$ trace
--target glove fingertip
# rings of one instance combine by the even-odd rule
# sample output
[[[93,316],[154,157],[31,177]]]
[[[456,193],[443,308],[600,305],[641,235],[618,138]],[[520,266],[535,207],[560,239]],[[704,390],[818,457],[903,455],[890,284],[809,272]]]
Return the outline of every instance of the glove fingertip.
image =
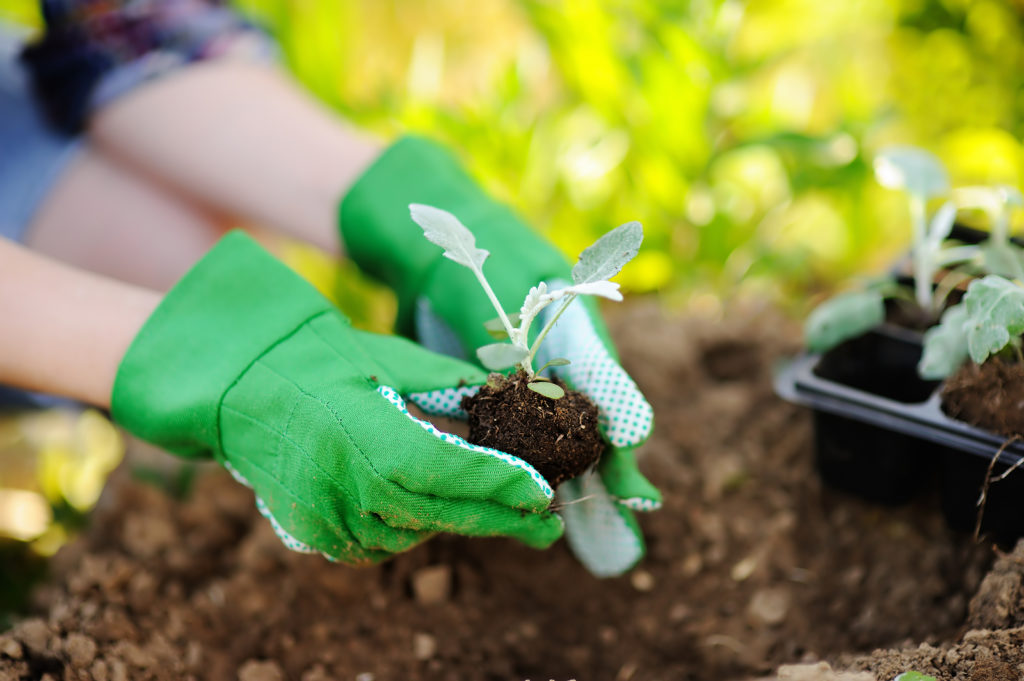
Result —
[[[544,511],[536,522],[539,526],[517,538],[531,548],[541,550],[547,549],[563,536],[565,528],[564,520],[557,514]]]

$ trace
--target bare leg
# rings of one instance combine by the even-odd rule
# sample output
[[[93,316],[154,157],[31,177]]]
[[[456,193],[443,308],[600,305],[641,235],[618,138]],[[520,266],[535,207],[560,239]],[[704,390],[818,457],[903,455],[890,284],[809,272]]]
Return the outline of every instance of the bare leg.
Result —
[[[201,208],[178,197],[144,177],[123,168],[88,146],[69,166],[36,216],[28,231],[26,244],[29,248],[78,267],[130,283],[156,290],[167,290],[202,256],[225,231],[227,223]]]

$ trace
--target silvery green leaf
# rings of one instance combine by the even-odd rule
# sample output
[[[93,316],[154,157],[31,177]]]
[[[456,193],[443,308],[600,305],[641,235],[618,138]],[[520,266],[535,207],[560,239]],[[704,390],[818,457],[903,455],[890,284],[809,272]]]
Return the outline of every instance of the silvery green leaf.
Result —
[[[573,281],[577,284],[582,284],[612,279],[637,253],[643,241],[643,232],[640,222],[632,221],[619,226],[604,235],[580,254],[579,259],[572,271]]]
[[[548,398],[557,399],[564,397],[565,392],[561,387],[554,383],[543,381],[531,381],[526,385],[529,389]]]
[[[529,349],[508,343],[495,343],[479,347],[476,352],[478,357],[485,368],[492,370],[501,370],[514,365],[524,360],[529,354]]]
[[[607,298],[616,301],[624,300],[619,289],[619,284],[607,281],[593,281],[586,283],[573,285],[555,292],[561,295],[577,294],[575,295],[593,295]]]
[[[498,340],[503,340],[508,338],[508,334],[501,319],[497,317],[484,323],[484,327],[490,336]],[[508,315],[509,322],[513,326],[517,326],[520,321],[520,313],[513,313]]]
[[[476,248],[474,235],[450,212],[423,204],[410,204],[410,213],[413,220],[424,229],[425,238],[444,249],[443,256],[472,269],[479,270],[489,254],[487,250]]]
[[[937,380],[946,378],[958,369],[968,358],[968,348],[966,324],[969,319],[965,305],[956,305],[946,310],[938,325],[931,327],[925,334],[923,340],[924,345],[922,357],[918,365],[918,375],[927,380]]]
[[[1020,336],[1024,331],[1024,288],[1000,276],[988,275],[982,279],[971,282],[962,302],[969,316],[966,323],[969,353],[973,361],[980,364],[990,355],[997,353],[1010,344],[1012,338]]]
[[[883,296],[877,291],[846,292],[826,301],[813,310],[805,322],[805,343],[812,352],[824,352],[844,341],[862,334],[884,321],[885,314]]]
[[[961,208],[975,208],[983,210],[990,214],[994,215],[1003,210],[1005,206],[1024,207],[1024,198],[1019,190],[1009,185],[997,185],[993,186],[978,186],[958,187],[952,191],[954,199]]]
[[[1024,280],[1024,249],[1007,242],[1001,243],[988,241],[979,248],[982,254],[984,268],[986,272],[1010,279]]]
[[[539,374],[549,367],[555,367],[566,366],[572,363],[570,360],[563,358],[555,358],[545,363],[536,373]],[[538,377],[534,380],[542,379],[544,377]]]
[[[922,149],[909,146],[895,146],[885,148],[875,157],[874,166],[876,177],[882,186],[892,189],[902,189],[913,195],[925,198],[941,195],[949,191],[949,179],[944,167],[937,157]]]

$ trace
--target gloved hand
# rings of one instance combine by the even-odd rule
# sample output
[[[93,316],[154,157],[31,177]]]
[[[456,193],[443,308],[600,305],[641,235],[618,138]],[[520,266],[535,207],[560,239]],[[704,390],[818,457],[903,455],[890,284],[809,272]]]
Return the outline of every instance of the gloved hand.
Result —
[[[257,493],[258,506],[290,548],[350,563],[376,562],[415,545],[439,531],[477,536],[508,535],[542,549],[562,534],[562,519],[546,510],[554,496],[549,484],[526,462],[502,452],[470,444],[408,414],[403,395],[432,413],[453,414],[462,396],[487,377],[472,365],[429,352],[405,339],[356,331],[324,297],[240,232],[223,238],[168,294],[137,335],[121,363],[111,399],[114,418],[134,434],[184,457],[213,457]]]
[[[497,314],[469,270],[442,257],[441,249],[427,241],[409,215],[410,203],[424,203],[452,212],[475,234],[478,246],[491,252],[484,271],[505,311],[517,311],[530,287],[540,282],[571,281],[570,268],[560,253],[526,226],[510,209],[488,197],[445,150],[421,138],[407,137],[390,147],[351,189],[340,205],[339,224],[347,251],[363,268],[392,286],[399,297],[399,329],[430,348],[458,357],[472,357],[475,349],[493,341],[482,324]],[[566,357],[572,364],[555,369],[571,386],[587,394],[598,406],[603,431],[611,445],[598,467],[598,475],[585,475],[559,486],[559,499],[571,548],[590,571],[599,576],[617,575],[631,568],[644,554],[643,538],[631,510],[654,510],[661,505],[660,493],[637,469],[633,449],[648,437],[652,424],[652,410],[633,382],[619,366],[614,349],[593,300],[580,298],[574,302],[545,340],[537,366],[552,357]]]

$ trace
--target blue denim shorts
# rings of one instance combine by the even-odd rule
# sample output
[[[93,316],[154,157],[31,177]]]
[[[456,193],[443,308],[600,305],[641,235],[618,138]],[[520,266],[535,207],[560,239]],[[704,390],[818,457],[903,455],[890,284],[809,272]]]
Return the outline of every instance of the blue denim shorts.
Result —
[[[24,71],[18,57],[26,33],[8,24],[0,23],[0,236],[21,242],[36,212],[68,164],[79,150],[81,143],[78,138],[65,135],[50,128],[36,106]]]

